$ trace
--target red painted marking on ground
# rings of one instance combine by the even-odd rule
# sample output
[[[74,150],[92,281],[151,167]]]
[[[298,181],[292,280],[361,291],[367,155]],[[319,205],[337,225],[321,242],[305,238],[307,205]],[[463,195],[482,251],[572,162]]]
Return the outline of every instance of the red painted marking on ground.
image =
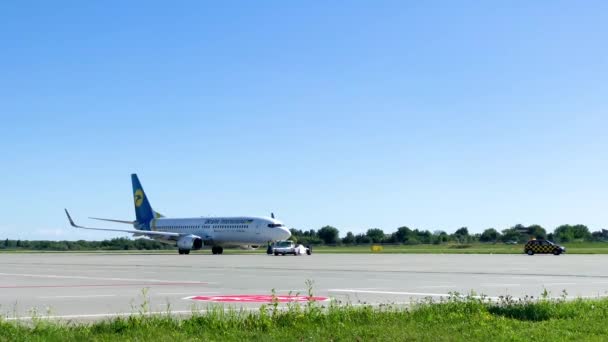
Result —
[[[130,283],[128,284],[99,284],[65,285],[14,285],[4,286],[0,285],[0,288],[5,289],[9,289],[13,288],[17,289],[24,288],[68,288],[91,287],[116,287],[139,286],[168,286],[175,285],[182,286],[186,285],[191,286],[206,285],[209,283]]]
[[[189,299],[194,300],[211,302],[234,303],[271,303],[275,300],[280,303],[296,302],[325,301],[330,299],[327,297],[310,296],[280,295],[275,296],[267,295],[218,295],[216,296],[201,296],[189,297]]]

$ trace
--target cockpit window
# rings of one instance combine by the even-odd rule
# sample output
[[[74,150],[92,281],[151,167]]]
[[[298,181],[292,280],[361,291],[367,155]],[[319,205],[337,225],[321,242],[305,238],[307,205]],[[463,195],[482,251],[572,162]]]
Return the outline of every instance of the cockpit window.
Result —
[[[269,229],[270,228],[283,227],[283,225],[281,224],[268,224]]]

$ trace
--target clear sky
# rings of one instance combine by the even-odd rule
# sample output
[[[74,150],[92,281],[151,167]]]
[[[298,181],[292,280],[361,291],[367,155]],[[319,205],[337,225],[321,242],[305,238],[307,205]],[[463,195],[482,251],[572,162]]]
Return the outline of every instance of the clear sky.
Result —
[[[401,226],[451,232],[464,225],[475,233],[491,226],[500,230],[516,224],[540,224],[550,230],[563,223],[584,223],[594,230],[608,227],[608,43],[608,2],[604,1],[524,1],[165,1],[7,1],[0,3],[0,239],[102,239],[120,235],[69,229],[62,208],[67,207],[81,224],[97,224],[87,216],[134,219],[129,174],[138,173],[154,209],[168,216],[235,215],[268,216],[272,210],[290,227],[314,230],[328,224],[357,234],[375,226],[390,232]]]

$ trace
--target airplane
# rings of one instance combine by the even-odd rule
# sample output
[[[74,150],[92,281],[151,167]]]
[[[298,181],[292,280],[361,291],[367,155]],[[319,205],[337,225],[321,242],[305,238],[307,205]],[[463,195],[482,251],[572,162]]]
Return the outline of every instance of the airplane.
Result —
[[[65,211],[71,226],[80,229],[100,230],[131,233],[135,236],[146,236],[163,243],[174,244],[178,247],[179,254],[189,254],[191,250],[198,250],[206,246],[211,246],[212,254],[222,254],[224,246],[236,246],[257,248],[260,244],[289,239],[291,233],[284,224],[276,219],[273,212],[271,218],[242,216],[236,217],[209,217],[187,218],[167,218],[153,210],[136,174],[131,174],[136,220],[132,221],[98,218],[91,217],[91,219],[118,223],[131,224],[136,229],[119,229],[86,227],[75,224],[66,208]]]

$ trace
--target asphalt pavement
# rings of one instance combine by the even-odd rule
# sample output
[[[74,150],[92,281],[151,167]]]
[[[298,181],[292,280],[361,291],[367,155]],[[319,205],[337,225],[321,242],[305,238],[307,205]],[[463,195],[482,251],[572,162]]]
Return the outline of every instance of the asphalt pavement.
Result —
[[[525,255],[343,254],[315,254],[308,256],[230,255],[211,255],[204,253],[185,255],[111,254],[93,253],[77,254],[64,253],[16,254],[0,253],[0,314],[7,319],[27,320],[35,317],[71,320],[93,320],[142,312],[188,314],[194,310],[204,310],[212,303],[222,302],[224,306],[256,310],[274,292],[282,300],[305,300],[310,289],[318,301],[333,299],[354,304],[407,304],[427,297],[442,298],[454,293],[484,295],[495,297],[509,295],[514,297],[539,296],[546,290],[550,297],[585,297],[594,298],[608,295],[608,255]]]

